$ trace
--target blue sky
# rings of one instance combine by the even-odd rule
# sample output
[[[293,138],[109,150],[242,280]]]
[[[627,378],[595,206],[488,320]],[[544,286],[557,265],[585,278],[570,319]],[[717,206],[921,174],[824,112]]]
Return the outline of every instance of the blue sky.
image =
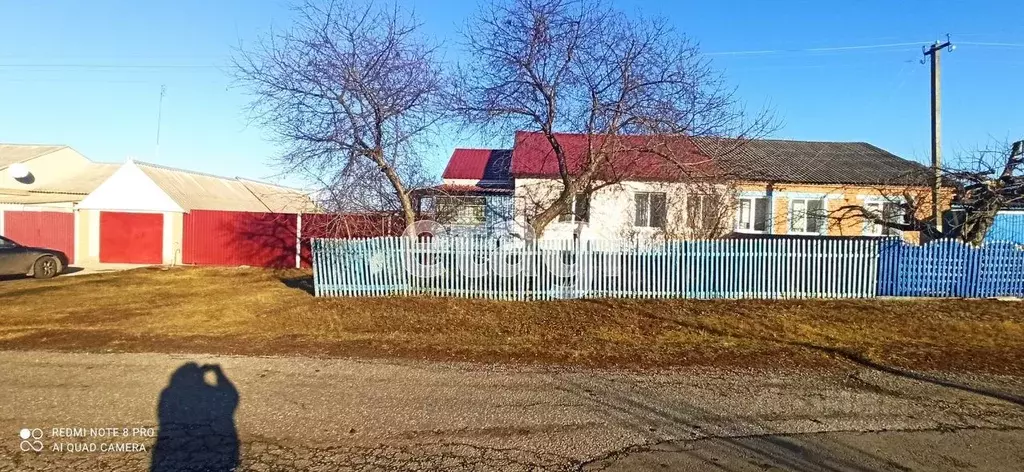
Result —
[[[1019,85],[1024,74],[1024,31],[1015,26],[1024,15],[1024,1],[784,1],[757,0],[687,1],[618,1],[614,4],[626,11],[664,16],[703,47],[749,107],[772,106],[783,124],[775,137],[812,140],[867,141],[910,159],[927,161],[929,149],[928,66],[920,64],[922,45],[951,33],[958,50],[943,57],[943,99],[944,147],[947,157],[994,140],[1024,139],[1024,96]],[[0,0],[0,138],[0,142],[69,144],[96,161],[121,161],[128,157],[213,173],[281,181],[270,161],[277,151],[261,130],[247,121],[245,93],[233,85],[226,71],[232,48],[273,27],[287,27],[290,14],[287,0],[152,1]],[[445,42],[447,60],[459,60],[457,30],[478,2],[409,0],[401,3],[415,10],[430,36]],[[483,144],[470,137],[452,137],[427,158],[438,175],[452,147]],[[159,152],[155,146],[160,85],[166,85]],[[901,44],[911,45],[822,51],[808,49]]]

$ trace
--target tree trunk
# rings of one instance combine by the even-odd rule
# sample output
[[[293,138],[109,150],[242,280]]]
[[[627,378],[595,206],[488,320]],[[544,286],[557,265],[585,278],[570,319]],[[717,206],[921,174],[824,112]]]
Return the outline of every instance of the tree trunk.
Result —
[[[412,201],[402,182],[400,177],[395,171],[383,158],[383,153],[378,150],[372,156],[375,162],[391,184],[399,200],[405,222],[407,228],[415,224],[415,212],[413,208]]]
[[[571,191],[570,187],[563,187],[562,191],[553,203],[540,213],[536,215],[530,223],[538,240],[543,235],[550,223],[560,216],[568,207],[575,192]]]

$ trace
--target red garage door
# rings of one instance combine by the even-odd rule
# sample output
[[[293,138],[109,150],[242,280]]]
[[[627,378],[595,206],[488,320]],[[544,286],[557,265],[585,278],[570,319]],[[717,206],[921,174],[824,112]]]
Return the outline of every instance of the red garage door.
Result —
[[[69,261],[74,262],[74,214],[69,212],[21,211],[4,211],[3,215],[4,219],[4,235],[13,240],[23,245],[47,248],[64,252],[68,257]]]
[[[153,214],[109,212],[100,212],[100,262],[112,263],[160,264],[163,258],[163,214]]]

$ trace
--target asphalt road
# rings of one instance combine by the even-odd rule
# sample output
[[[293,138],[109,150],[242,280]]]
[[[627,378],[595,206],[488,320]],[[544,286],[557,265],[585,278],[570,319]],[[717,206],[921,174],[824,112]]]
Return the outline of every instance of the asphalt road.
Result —
[[[1019,470],[1024,460],[1024,380],[992,376],[948,379],[952,385],[972,386],[961,389],[855,367],[839,372],[681,370],[656,374],[432,363],[295,358],[200,357],[153,354],[73,354],[38,352],[0,352],[0,428],[9,438],[0,442],[0,470],[148,470],[155,456],[154,470],[224,470],[226,464],[240,463],[239,470],[774,470],[1002,470]],[[225,378],[214,388],[215,369],[206,369],[207,384],[188,376],[200,367],[180,369],[190,362],[219,365]]]

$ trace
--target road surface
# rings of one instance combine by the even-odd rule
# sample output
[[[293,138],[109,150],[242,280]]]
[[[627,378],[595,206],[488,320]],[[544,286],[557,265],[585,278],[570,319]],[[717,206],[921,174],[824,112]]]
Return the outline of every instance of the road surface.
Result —
[[[0,428],[9,438],[0,442],[0,470],[148,470],[155,454],[160,462],[153,470],[184,470],[229,462],[246,471],[307,470],[915,470],[1017,470],[1024,461],[1024,380],[990,375],[951,379],[946,386],[854,366],[833,372],[687,369],[655,373],[642,373],[441,363],[297,358],[216,357],[157,354],[79,354],[40,352],[0,352]],[[192,384],[187,374],[201,371],[206,381]],[[216,380],[216,369],[200,367],[217,364],[224,380]]]

